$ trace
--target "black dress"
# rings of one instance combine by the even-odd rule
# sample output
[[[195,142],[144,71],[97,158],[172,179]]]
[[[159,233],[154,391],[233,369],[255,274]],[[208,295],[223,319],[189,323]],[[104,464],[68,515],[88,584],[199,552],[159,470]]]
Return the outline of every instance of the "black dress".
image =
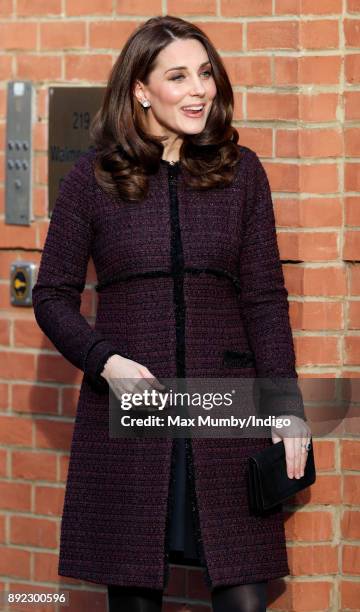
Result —
[[[195,537],[198,520],[197,512],[194,508],[194,494],[189,477],[191,468],[188,461],[186,449],[189,442],[182,438],[174,439],[174,465],[172,473],[170,494],[173,500],[169,518],[168,532],[169,542],[169,561],[178,564],[201,566],[196,547]],[[170,200],[171,220],[175,246],[172,251],[172,263],[175,273],[175,285],[174,290],[178,304],[181,299],[182,291],[179,285],[182,281],[182,268],[183,264],[182,255],[180,230],[178,218],[177,182],[178,162],[172,163],[165,160],[160,161],[168,167],[168,173]],[[179,378],[185,377],[186,373],[184,346],[184,341],[178,342],[179,349],[177,355],[177,374]],[[177,322],[177,332],[183,339],[185,331],[183,327],[183,321],[180,316]]]
[[[169,534],[170,540],[169,548],[170,552],[169,561],[173,563],[183,565],[202,566],[196,548],[195,535],[196,531],[195,522],[198,518],[195,514],[192,504],[193,495],[188,475],[189,473],[189,467],[186,455],[186,442],[184,438],[174,439],[175,467],[172,482],[173,507],[170,516]]]

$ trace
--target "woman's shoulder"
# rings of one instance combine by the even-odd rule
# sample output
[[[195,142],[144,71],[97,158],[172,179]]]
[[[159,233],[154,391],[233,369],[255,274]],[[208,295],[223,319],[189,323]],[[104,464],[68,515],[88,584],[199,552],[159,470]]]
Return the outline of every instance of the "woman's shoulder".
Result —
[[[241,154],[239,160],[239,164],[250,165],[255,163],[261,163],[258,155],[255,150],[254,150],[247,146],[243,145],[237,144],[237,146]]]

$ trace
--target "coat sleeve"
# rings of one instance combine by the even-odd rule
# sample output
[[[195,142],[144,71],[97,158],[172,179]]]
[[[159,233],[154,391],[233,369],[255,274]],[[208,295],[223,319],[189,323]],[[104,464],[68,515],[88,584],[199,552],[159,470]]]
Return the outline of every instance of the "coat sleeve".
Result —
[[[285,286],[276,233],[275,220],[270,186],[265,170],[256,153],[248,149],[246,201],[243,219],[243,228],[240,258],[240,305],[246,330],[251,348],[254,353],[257,375],[260,379],[262,412],[268,415],[296,415],[306,420],[302,395],[297,383],[298,378],[295,366],[295,352],[289,318],[288,292]]]
[[[105,391],[108,387],[107,381],[100,375],[107,359],[112,355],[120,353],[116,347],[91,327],[85,318],[80,314],[81,296],[85,286],[88,261],[90,257],[93,234],[91,211],[95,180],[89,153],[85,153],[75,163],[62,182],[50,221],[36,281],[32,291],[33,306],[35,318],[40,328],[64,357],[73,365],[83,371],[88,382],[98,391]]]

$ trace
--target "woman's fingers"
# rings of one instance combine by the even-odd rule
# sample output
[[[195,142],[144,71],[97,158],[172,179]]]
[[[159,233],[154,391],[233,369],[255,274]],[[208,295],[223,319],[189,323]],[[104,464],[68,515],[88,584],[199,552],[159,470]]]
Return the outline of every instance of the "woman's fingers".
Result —
[[[289,478],[293,478],[295,470],[295,438],[284,438],[283,441],[284,443],[286,456],[287,474]]]
[[[306,445],[309,440],[306,436],[301,438],[284,438],[284,443],[286,455],[287,472],[288,478],[301,478],[304,474],[304,472],[308,454],[308,452],[304,446],[301,445]]]

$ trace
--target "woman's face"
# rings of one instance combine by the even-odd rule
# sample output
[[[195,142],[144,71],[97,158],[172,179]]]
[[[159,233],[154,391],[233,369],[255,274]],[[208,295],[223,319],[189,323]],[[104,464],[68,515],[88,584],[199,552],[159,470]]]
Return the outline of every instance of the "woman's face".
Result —
[[[152,104],[146,112],[145,123],[147,131],[155,135],[167,135],[196,134],[202,132],[206,124],[213,100],[216,95],[216,87],[212,72],[212,68],[205,48],[197,39],[189,39],[185,40],[177,40],[169,44],[158,54],[155,67],[149,77],[149,84],[145,85],[138,81],[135,87],[134,92],[140,104],[145,98]],[[184,107],[199,107],[203,107],[200,113],[185,112]]]

